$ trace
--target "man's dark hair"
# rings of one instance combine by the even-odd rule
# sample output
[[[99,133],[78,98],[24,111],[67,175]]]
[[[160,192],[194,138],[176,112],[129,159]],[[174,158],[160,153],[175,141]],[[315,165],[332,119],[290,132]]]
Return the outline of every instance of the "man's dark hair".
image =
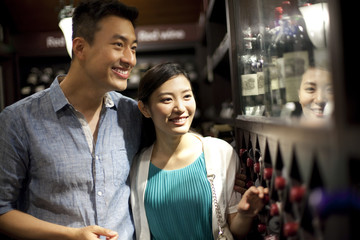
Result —
[[[77,37],[83,37],[88,43],[92,44],[94,39],[95,32],[99,30],[97,25],[99,21],[108,16],[117,16],[129,20],[135,28],[135,21],[138,16],[138,10],[134,7],[130,7],[122,3],[117,0],[85,0],[80,2],[78,6],[75,8],[73,16],[73,39]]]

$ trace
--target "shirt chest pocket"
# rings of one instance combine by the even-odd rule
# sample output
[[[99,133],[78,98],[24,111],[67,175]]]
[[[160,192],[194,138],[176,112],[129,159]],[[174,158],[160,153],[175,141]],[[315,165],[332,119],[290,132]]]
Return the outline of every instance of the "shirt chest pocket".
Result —
[[[113,150],[111,154],[112,165],[113,181],[114,185],[117,186],[125,184],[127,180],[129,174],[130,168],[130,162],[128,158],[127,153],[125,150]]]

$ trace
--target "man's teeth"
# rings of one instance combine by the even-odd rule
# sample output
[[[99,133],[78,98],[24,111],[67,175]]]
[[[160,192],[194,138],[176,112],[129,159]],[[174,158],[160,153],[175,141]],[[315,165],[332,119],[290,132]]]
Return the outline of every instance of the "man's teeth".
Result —
[[[115,71],[121,74],[128,74],[128,70],[123,70],[114,68]]]

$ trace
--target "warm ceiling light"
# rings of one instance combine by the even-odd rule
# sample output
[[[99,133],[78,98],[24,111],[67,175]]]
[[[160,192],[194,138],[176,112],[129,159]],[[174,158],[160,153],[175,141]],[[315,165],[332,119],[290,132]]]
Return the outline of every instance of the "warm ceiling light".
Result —
[[[308,6],[300,7],[300,11],[304,18],[308,34],[310,39],[314,45],[318,48],[327,48],[327,42],[329,31],[329,14],[328,7],[327,3],[318,3]]]
[[[59,16],[59,26],[63,33],[65,39],[66,47],[68,53],[71,58],[72,56],[72,16],[74,8],[72,4],[71,5],[67,5],[60,11]]]

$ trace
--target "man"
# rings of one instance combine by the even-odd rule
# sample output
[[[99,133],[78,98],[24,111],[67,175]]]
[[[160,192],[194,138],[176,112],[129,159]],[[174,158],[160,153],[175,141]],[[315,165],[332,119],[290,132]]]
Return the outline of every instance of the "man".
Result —
[[[20,101],[6,108],[0,115],[1,128],[0,137],[0,232],[14,238],[29,239],[96,239],[100,236],[104,236],[108,239],[132,239],[134,231],[128,204],[129,194],[128,176],[131,160],[139,148],[141,130],[141,121],[136,102],[116,92],[126,89],[129,75],[136,62],[135,55],[137,44],[134,28],[134,22],[138,14],[137,10],[126,6],[115,0],[95,0],[80,3],[75,10],[73,18],[73,57],[68,75],[57,77],[50,88]]]
[[[84,240],[97,238],[104,235],[107,239],[132,239],[135,231],[130,217],[128,176],[131,162],[140,145],[141,119],[136,102],[114,91],[121,91],[127,88],[127,79],[136,63],[135,55],[137,44],[134,28],[134,22],[138,14],[136,9],[127,7],[116,0],[94,0],[80,3],[73,15],[73,57],[68,75],[57,77],[50,88],[20,101],[5,109],[0,115],[1,128],[0,135],[0,232],[14,238],[29,239],[79,239]]]

